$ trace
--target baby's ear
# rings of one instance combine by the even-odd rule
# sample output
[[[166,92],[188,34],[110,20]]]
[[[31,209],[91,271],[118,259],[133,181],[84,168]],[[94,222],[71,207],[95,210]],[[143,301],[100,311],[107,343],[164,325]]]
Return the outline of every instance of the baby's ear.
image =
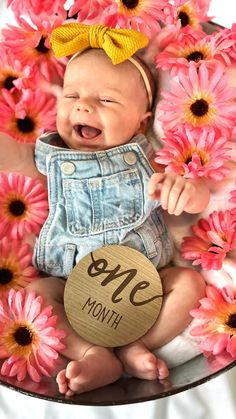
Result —
[[[152,115],[152,112],[149,111],[145,113],[142,118],[140,122],[140,126],[138,132],[139,133],[145,133],[147,130],[149,121]]]

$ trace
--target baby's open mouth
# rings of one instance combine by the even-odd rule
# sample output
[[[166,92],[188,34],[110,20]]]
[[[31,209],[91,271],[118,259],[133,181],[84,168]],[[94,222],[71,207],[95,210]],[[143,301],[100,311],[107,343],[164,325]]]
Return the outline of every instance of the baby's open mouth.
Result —
[[[74,128],[77,134],[81,137],[87,139],[93,139],[100,135],[102,131],[99,129],[95,127],[87,125],[77,124]]]

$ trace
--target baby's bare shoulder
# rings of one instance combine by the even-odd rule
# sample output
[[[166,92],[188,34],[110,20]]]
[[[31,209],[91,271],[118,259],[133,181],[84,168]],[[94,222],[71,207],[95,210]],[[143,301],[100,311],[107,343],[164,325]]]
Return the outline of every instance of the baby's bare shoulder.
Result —
[[[0,171],[11,172],[18,172],[30,177],[39,179],[44,182],[44,176],[39,173],[35,165],[34,156],[34,144],[22,143],[16,141],[12,138],[3,133],[0,133]]]
[[[32,147],[29,147],[29,144],[25,144],[17,142],[12,138],[3,133],[0,133],[0,170],[3,171],[13,171],[13,170],[17,171],[21,169],[25,164],[26,159],[28,163],[28,156],[30,153],[33,160],[33,152]]]

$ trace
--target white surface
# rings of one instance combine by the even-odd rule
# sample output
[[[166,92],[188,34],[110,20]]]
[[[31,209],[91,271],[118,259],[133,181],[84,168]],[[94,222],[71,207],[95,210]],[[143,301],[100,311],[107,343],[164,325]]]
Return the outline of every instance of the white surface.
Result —
[[[236,370],[227,372],[228,373],[216,378],[210,382],[202,385],[192,390],[160,400],[148,402],[140,404],[126,405],[114,407],[98,407],[76,406],[54,403],[22,395],[11,390],[5,389],[0,387],[0,419],[63,419],[224,419],[236,419],[236,401],[234,396],[236,383]]]
[[[214,16],[213,22],[214,21],[219,24],[226,27],[231,28],[232,24],[232,23],[236,23],[236,4],[235,0],[211,0],[210,10],[209,11],[208,15],[210,16]]]

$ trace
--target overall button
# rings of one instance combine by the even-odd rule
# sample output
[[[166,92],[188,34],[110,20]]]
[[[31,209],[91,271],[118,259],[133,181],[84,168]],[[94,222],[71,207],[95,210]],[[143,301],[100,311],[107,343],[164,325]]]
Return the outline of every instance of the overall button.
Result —
[[[68,175],[70,175],[74,173],[76,169],[74,164],[70,162],[63,162],[60,167],[63,174]]]
[[[133,165],[137,162],[137,158],[135,153],[131,151],[130,152],[126,152],[124,155],[124,160],[127,164],[132,165]]]

